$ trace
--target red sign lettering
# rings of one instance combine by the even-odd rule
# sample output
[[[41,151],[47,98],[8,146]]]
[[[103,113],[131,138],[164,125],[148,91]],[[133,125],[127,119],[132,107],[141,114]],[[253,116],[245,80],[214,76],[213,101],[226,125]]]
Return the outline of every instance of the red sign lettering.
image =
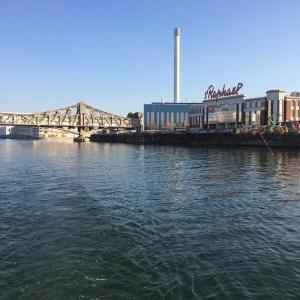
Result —
[[[204,99],[217,99],[219,98],[231,96],[238,95],[240,90],[243,86],[243,84],[242,83],[238,83],[237,86],[236,86],[231,89],[230,88],[226,89],[224,84],[222,90],[219,89],[216,91],[213,85],[210,85],[205,93],[205,95]]]

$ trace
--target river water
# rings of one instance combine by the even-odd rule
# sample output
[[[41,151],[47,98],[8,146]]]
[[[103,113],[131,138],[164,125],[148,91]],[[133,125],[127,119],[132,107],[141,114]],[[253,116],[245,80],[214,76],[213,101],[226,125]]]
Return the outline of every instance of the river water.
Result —
[[[300,299],[300,151],[290,150],[277,150],[272,153],[266,149],[252,148],[198,148],[115,144],[79,143],[52,141],[22,141],[0,140],[0,299],[232,299]]]

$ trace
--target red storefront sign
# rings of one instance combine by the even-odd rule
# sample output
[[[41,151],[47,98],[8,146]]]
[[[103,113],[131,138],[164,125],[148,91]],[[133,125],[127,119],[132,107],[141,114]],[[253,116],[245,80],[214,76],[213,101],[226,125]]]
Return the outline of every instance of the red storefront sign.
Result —
[[[224,84],[222,90],[219,89],[216,91],[213,85],[210,85],[205,93],[205,95],[204,99],[217,99],[223,97],[238,95],[240,90],[243,86],[243,84],[242,83],[238,83],[237,86],[236,86],[231,89],[229,87],[227,90]]]

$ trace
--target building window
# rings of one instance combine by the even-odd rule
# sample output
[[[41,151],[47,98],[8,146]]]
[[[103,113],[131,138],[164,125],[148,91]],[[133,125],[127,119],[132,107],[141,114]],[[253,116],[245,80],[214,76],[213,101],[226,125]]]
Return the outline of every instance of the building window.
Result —
[[[295,113],[294,109],[291,109],[291,117],[293,118],[295,114]]]
[[[245,125],[249,125],[249,112],[245,112]]]
[[[260,122],[261,118],[260,115],[260,111],[257,111],[256,114],[256,124],[254,125],[261,125]]]

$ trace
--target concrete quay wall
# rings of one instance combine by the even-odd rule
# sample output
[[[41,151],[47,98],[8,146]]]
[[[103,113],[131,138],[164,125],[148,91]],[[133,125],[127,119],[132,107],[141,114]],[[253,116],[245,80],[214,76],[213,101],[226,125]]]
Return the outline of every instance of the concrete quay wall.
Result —
[[[90,139],[92,142],[109,143],[138,143],[147,144],[170,145],[201,146],[257,146],[266,147],[267,145],[271,147],[285,147],[300,148],[300,134],[263,134],[262,136],[259,134],[254,135],[246,133],[244,134],[220,133],[200,133],[178,132],[159,132],[149,133],[146,132],[142,133],[132,133],[110,134],[93,134]]]

